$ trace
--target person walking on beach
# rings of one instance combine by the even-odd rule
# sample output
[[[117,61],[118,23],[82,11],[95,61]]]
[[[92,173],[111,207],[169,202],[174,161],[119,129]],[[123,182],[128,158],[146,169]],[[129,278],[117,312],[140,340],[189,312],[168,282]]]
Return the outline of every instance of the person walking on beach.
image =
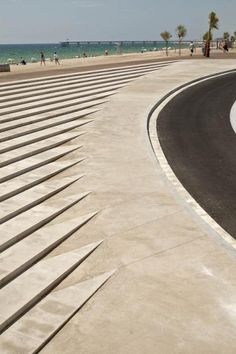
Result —
[[[54,56],[54,60],[56,65],[60,65],[59,59],[57,54],[55,51]]]
[[[223,46],[223,52],[225,53],[229,51],[228,48],[228,44],[225,40],[225,42]]]
[[[20,64],[22,65],[26,65],[26,62],[23,58],[22,56],[21,59]]]
[[[46,65],[45,58],[45,56],[43,52],[41,50],[40,57],[40,65],[44,64],[45,65]]]
[[[190,55],[191,56],[193,56],[194,50],[194,43],[191,41],[189,45]]]

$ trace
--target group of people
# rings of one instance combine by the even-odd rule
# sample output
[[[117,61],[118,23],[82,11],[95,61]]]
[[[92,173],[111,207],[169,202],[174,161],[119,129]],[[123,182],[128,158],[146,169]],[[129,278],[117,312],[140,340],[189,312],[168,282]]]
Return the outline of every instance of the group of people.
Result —
[[[223,42],[222,41],[219,45],[219,49],[220,49],[225,53],[229,51],[229,47],[227,41]]]
[[[54,61],[56,65],[60,65],[59,58],[57,54],[57,52],[54,52],[53,58],[50,58],[51,63],[52,62]],[[40,57],[40,65],[46,65],[46,60],[45,55],[41,50]]]
[[[227,41],[223,42],[222,41],[219,45],[219,49],[220,49],[225,53],[227,53],[229,51],[229,47]],[[191,41],[189,45],[190,55],[190,56],[194,56],[193,55],[195,48],[194,43]],[[205,55],[206,51],[207,40],[206,42],[205,40],[202,46],[202,54]]]
[[[54,52],[53,58],[50,58],[51,63],[52,62],[54,61],[56,65],[60,65],[59,58],[56,52]],[[45,55],[41,50],[40,55],[40,65],[46,65],[46,60]],[[20,62],[21,65],[25,65],[27,64],[25,58],[24,60],[22,56]]]

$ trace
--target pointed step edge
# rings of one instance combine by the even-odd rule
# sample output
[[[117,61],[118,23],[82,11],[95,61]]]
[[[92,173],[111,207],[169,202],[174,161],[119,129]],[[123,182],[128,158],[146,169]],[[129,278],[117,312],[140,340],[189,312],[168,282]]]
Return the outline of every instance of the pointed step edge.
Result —
[[[13,87],[19,90],[19,87],[29,87],[31,91],[33,86],[38,85],[46,84],[57,81],[62,82],[65,80],[70,80],[70,78],[74,79],[85,79],[92,78],[103,75],[104,76],[115,73],[126,72],[135,69],[143,68],[155,65],[158,66],[166,66],[177,61],[173,59],[173,60],[154,62],[143,64],[126,65],[121,67],[117,67],[117,66],[105,69],[93,70],[88,71],[84,72],[56,75],[51,76],[47,76],[24,80],[18,80],[5,82],[0,84],[0,90],[5,92],[7,90],[12,90]]]
[[[46,345],[95,294],[112,276],[117,271],[113,269],[113,271],[102,274],[64,289],[53,292],[46,297],[14,324],[7,331],[2,334],[0,344],[0,352],[7,354],[14,354],[25,353],[23,354],[37,353]]]
[[[92,120],[86,119],[85,115],[83,121],[80,116],[80,118],[75,118],[44,126],[32,129],[32,130],[23,131],[16,133],[15,134],[6,136],[0,139],[0,143],[8,142],[10,140],[19,139],[19,138],[27,136],[30,140],[25,141],[21,143],[16,144],[11,148],[12,147],[5,148],[2,150],[0,150],[0,152],[5,152],[4,150],[8,151],[16,148],[17,147],[25,146],[41,140],[55,136],[79,127],[81,127],[94,121]],[[29,135],[41,132],[52,128],[57,129],[62,125],[74,122],[75,124],[77,120],[78,120],[77,124],[68,128],[66,128],[49,133],[45,132],[47,133],[45,135],[36,137],[32,139],[32,137],[26,135]],[[95,113],[95,109],[94,111],[89,114]]]
[[[102,240],[78,249],[49,258],[38,263],[20,276],[1,290],[0,299],[1,303],[0,314],[0,335],[15,322],[31,309],[55,288],[70,274],[92,253],[99,247],[103,240]],[[25,290],[27,286],[27,292]]]
[[[37,178],[31,182],[23,185],[23,183],[22,182],[22,186],[12,190],[4,194],[0,194],[0,202],[1,202],[8,199],[33,187],[45,181],[50,180],[50,178],[54,177],[63,172],[67,170],[72,167],[76,166],[78,164],[84,160],[79,160],[72,163],[69,163],[65,166],[61,168],[53,170],[53,171],[41,177]],[[83,175],[79,176],[81,177],[81,178],[85,176]]]
[[[2,124],[9,123],[14,124],[14,127],[18,126],[22,121],[25,118],[30,118],[33,123],[36,122],[46,120],[50,117],[51,118],[57,117],[63,115],[65,110],[68,112],[76,112],[102,104],[104,102],[98,103],[98,101],[104,100],[107,102],[110,96],[114,95],[116,92],[115,90],[111,90],[106,94],[98,94],[93,97],[89,97],[88,99],[76,99],[72,101],[67,105],[57,105],[57,107],[52,106],[50,110],[43,112],[39,112],[36,110],[32,110],[24,114],[9,114],[8,118],[0,119],[0,128]],[[80,108],[77,107],[80,106]]]
[[[87,192],[75,196],[74,200],[70,197],[64,199],[64,205],[66,205],[62,208],[53,208],[53,212],[52,212],[48,215],[36,223],[36,224],[28,226],[26,229],[17,234],[13,236],[13,235],[6,238],[5,239],[0,245],[0,253],[2,252],[16,243],[28,236],[35,231],[39,229],[43,226],[47,224],[61,214],[70,208],[89,195],[92,192]]]
[[[62,97],[66,97],[70,94],[78,94],[85,93],[92,90],[104,89],[113,85],[125,83],[131,81],[145,73],[151,71],[150,70],[141,71],[140,73],[136,73],[128,75],[116,77],[113,76],[110,80],[104,82],[103,80],[93,83],[93,84],[74,87],[68,86],[71,88],[65,88],[61,87],[53,92],[47,93],[39,93],[31,94],[30,96],[13,98],[12,100],[5,99],[4,102],[0,102],[1,109],[11,108],[14,107],[26,104],[31,104],[35,106],[35,104],[39,105],[41,100],[42,101],[51,99],[60,102]],[[156,70],[155,68],[151,70]]]
[[[7,213],[1,217],[0,218],[0,224],[2,224],[22,213],[42,203],[47,200],[56,195],[82,178],[82,176],[73,176],[69,177],[66,177],[57,182],[58,185],[53,189],[45,194],[40,196],[38,199],[33,199],[35,200],[28,201],[28,203],[20,206],[19,207],[18,209],[12,210]],[[23,202],[24,202],[24,198],[22,197],[23,198]]]
[[[26,98],[38,95],[45,94],[51,94],[56,93],[58,89],[61,91],[66,91],[71,85],[73,88],[81,88],[93,86],[99,83],[108,83],[114,81],[114,78],[118,80],[122,78],[129,77],[141,71],[154,68],[156,69],[160,68],[165,65],[157,65],[157,62],[152,65],[146,66],[127,69],[119,72],[116,71],[108,73],[105,75],[99,74],[101,75],[91,76],[86,79],[82,78],[78,76],[65,79],[57,79],[50,82],[38,83],[37,85],[29,86],[31,85],[26,86],[24,85],[18,89],[14,88],[10,90],[6,86],[4,92],[1,93],[1,100],[0,104],[8,101],[17,99],[22,98]]]
[[[54,143],[52,143],[43,147],[39,148],[36,149],[26,153],[21,153],[23,154],[12,158],[10,158],[4,161],[0,162],[0,167],[3,167],[11,164],[25,159],[29,157],[32,157],[46,151],[51,150],[62,145],[72,141],[85,134],[87,134],[85,132],[77,133],[74,132],[74,133],[75,134],[71,133],[72,136],[68,138],[60,140]],[[43,142],[43,141],[44,140],[40,141]],[[3,152],[6,153],[8,152]]]
[[[39,100],[46,98],[52,97],[56,97],[61,94],[61,96],[65,95],[69,90],[85,90],[91,90],[92,87],[100,85],[105,85],[120,80],[135,77],[137,76],[140,70],[134,70],[127,72],[117,74],[117,73],[104,77],[93,78],[85,81],[77,80],[73,80],[56,82],[42,86],[35,86],[30,89],[24,88],[18,89],[16,93],[15,90],[9,91],[1,94],[0,105],[10,102],[15,102],[24,99],[28,102],[35,97]],[[146,70],[145,68],[140,71]]]
[[[57,247],[85,225],[97,215],[98,211],[87,214],[77,218],[57,224],[46,226],[31,234],[31,235],[4,252],[0,257],[1,269],[4,273],[0,282],[0,289],[7,285],[11,281],[17,277],[35,264]],[[37,244],[37,254],[36,251],[35,244]],[[12,263],[12,257],[14,257],[13,265]],[[40,240],[40,243],[36,242]],[[19,255],[16,257],[13,255]],[[6,268],[6,262],[8,263]],[[66,231],[62,231],[66,229]]]
[[[111,84],[108,86],[84,92],[69,94],[66,96],[59,97],[54,99],[46,99],[33,104],[29,103],[13,106],[10,110],[9,107],[0,109],[0,116],[3,120],[5,115],[12,114],[19,114],[35,109],[39,110],[39,112],[43,112],[50,111],[49,106],[52,105],[61,105],[67,104],[65,105],[70,105],[70,101],[71,101],[76,98],[86,99],[96,94],[100,94],[110,92],[111,90],[118,89],[121,87],[125,86],[126,82],[122,80],[122,83],[116,83]]]
[[[60,153],[48,158],[45,160],[41,161],[29,166],[22,169],[17,170],[17,172],[11,173],[3,177],[0,177],[0,183],[2,183],[28,172],[32,171],[38,168],[46,165],[50,163],[58,160],[78,150],[83,147],[82,144],[81,146],[77,146],[72,148],[73,149],[65,149],[66,151]],[[81,162],[86,159],[84,158],[79,161],[80,162]]]
[[[92,114],[103,109],[100,107],[95,107],[101,105],[107,101],[103,100],[98,100],[93,102],[93,105],[90,107],[85,106],[85,107],[78,105],[72,106],[71,108],[64,111],[56,110],[47,115],[35,115],[29,118],[21,119],[17,122],[18,121],[3,123],[0,122],[0,133],[4,133],[9,135],[9,137],[14,136],[14,131],[12,134],[12,130],[20,129],[24,129],[25,126],[28,132],[35,132],[39,129],[37,125],[44,127],[52,127],[61,124],[64,122],[68,122],[74,120],[87,119]],[[76,115],[73,117],[72,115]],[[2,141],[3,137],[0,141]]]

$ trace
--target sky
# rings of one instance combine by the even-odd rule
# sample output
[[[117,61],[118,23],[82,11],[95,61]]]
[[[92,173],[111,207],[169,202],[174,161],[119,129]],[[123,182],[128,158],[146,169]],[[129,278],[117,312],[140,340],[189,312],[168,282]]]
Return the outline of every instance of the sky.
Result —
[[[177,25],[182,24],[187,28],[187,40],[201,39],[203,34],[207,31],[209,12],[215,11],[220,20],[219,31],[215,32],[214,37],[221,37],[224,31],[232,33],[236,31],[236,0],[138,0],[0,0],[0,44],[15,43],[56,43],[67,39],[79,41],[88,40],[161,40],[160,33],[164,31],[169,31],[175,40],[175,29]]]

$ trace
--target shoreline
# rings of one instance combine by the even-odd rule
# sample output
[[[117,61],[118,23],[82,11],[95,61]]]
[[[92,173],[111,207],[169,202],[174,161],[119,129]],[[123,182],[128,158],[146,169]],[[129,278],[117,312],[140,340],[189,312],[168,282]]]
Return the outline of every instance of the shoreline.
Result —
[[[12,73],[19,72],[45,71],[45,69],[56,70],[63,68],[69,68],[73,67],[75,68],[89,66],[108,64],[113,64],[139,60],[156,59],[166,59],[175,57],[179,57],[177,50],[169,50],[169,54],[167,57],[164,50],[160,51],[156,51],[140,53],[129,53],[119,54],[103,55],[91,57],[79,58],[59,59],[61,65],[56,65],[54,62],[46,61],[46,65],[40,65],[40,62],[34,63],[28,63],[25,66],[12,64],[10,67]],[[182,56],[189,55],[189,49],[182,49]],[[201,54],[198,47],[196,55]]]
[[[191,58],[189,49],[182,49],[181,56],[178,55],[178,51],[172,50],[169,51],[169,55],[167,57],[164,50],[162,51],[119,54],[105,56],[101,56],[82,58],[66,59],[60,60],[60,65],[57,65],[53,62],[46,62],[45,66],[40,65],[40,63],[30,63],[24,66],[22,65],[10,65],[11,71],[9,72],[0,72],[0,82],[4,82],[31,78],[35,78],[41,76],[57,75],[76,72],[78,71],[83,72],[83,71],[105,69],[113,66],[122,67],[120,66],[130,65],[150,63],[159,61],[178,60],[188,59],[191,60],[199,59],[206,60],[210,60],[202,56],[201,48],[196,48],[194,55]],[[212,51],[210,59],[236,59],[236,51],[233,50],[226,54],[218,51]]]

